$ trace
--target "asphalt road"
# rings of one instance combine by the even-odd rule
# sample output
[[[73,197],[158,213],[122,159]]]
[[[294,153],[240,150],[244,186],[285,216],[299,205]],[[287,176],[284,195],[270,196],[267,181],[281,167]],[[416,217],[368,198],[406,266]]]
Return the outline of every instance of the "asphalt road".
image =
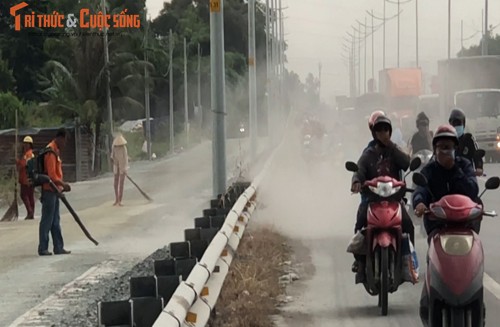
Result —
[[[325,164],[310,166],[305,165],[298,154],[298,150],[292,141],[280,149],[259,195],[266,208],[259,212],[257,222],[265,224],[272,224],[294,240],[295,247],[298,252],[297,259],[303,261],[304,269],[302,280],[288,287],[289,295],[293,297],[293,301],[284,307],[280,316],[276,317],[279,326],[354,327],[422,326],[418,313],[418,307],[422,286],[422,282],[415,285],[407,283],[401,286],[397,292],[389,295],[389,313],[387,317],[382,317],[377,306],[377,297],[372,297],[365,292],[363,285],[354,285],[354,275],[351,271],[353,256],[345,251],[352,235],[359,196],[350,195],[350,183],[351,173],[345,171],[344,167]],[[500,219],[484,218],[481,233],[486,258],[485,297],[487,312],[487,326],[498,326],[500,319],[500,268]],[[420,264],[421,281],[425,268],[425,253],[428,246],[422,236],[417,233],[416,247]],[[500,211],[499,195],[500,190],[487,192],[483,198],[488,210]],[[500,165],[486,165],[485,171],[488,176],[500,175]],[[483,178],[480,183],[482,189],[484,182]],[[292,136],[288,140],[298,140]]]
[[[97,180],[75,183],[67,197],[91,233],[101,243],[97,247],[87,240],[61,203],[62,226],[65,246],[73,254],[62,256],[38,257],[37,252],[40,202],[36,202],[37,212],[35,221],[20,221],[0,224],[0,326],[7,326],[17,319],[15,326],[61,326],[56,323],[47,325],[37,320],[43,313],[36,312],[29,317],[16,319],[78,277],[100,264],[113,260],[98,271],[104,274],[123,273],[157,249],[183,239],[183,230],[193,226],[193,218],[201,216],[202,210],[209,207],[209,201],[212,197],[212,151],[210,142],[205,142],[190,150],[165,160],[132,163],[129,175],[155,200],[149,204],[129,181],[125,181],[124,207],[113,207],[114,197],[112,175]],[[231,140],[227,142],[227,177],[235,176],[237,163],[241,160],[239,141]],[[246,155],[247,141],[242,141],[242,156]],[[20,206],[20,217],[24,217],[24,208]],[[260,150],[266,146],[266,142],[262,140]]]

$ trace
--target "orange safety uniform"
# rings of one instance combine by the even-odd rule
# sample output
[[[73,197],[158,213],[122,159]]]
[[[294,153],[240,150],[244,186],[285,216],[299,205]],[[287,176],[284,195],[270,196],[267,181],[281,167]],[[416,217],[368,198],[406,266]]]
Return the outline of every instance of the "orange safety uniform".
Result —
[[[55,153],[47,153],[44,157],[44,166],[47,174],[54,183],[54,184],[58,186],[60,191],[63,190],[62,186],[63,180],[62,161],[60,157],[60,151],[55,141],[51,141],[48,145]],[[51,187],[49,183],[45,183],[42,187],[44,191],[55,191]]]
[[[21,185],[27,186],[30,184],[29,183],[26,166],[28,160],[34,157],[32,148],[30,149],[25,152],[24,156],[20,159],[16,159],[16,164],[18,172],[19,173],[18,180]]]

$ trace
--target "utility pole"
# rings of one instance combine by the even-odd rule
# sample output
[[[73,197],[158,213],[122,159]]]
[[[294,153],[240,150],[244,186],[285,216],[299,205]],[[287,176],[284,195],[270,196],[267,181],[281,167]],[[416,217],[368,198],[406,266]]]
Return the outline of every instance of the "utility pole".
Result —
[[[185,125],[186,141],[186,146],[189,146],[190,142],[189,137],[189,125],[188,106],[188,84],[187,79],[188,81],[187,70],[187,42],[185,37],[184,39],[184,112]]]
[[[354,63],[354,91],[355,89],[354,95],[356,98],[359,94],[359,90],[358,86],[359,84],[358,80],[359,72],[359,67],[358,62],[359,64],[359,59],[356,55],[356,29],[353,25],[352,28],[352,44]],[[358,58],[357,60],[355,59]]]
[[[418,69],[419,65],[419,26],[418,21],[419,23],[418,14],[418,0],[415,0],[415,4],[416,20],[416,66]]]
[[[280,26],[276,28],[279,30],[278,39],[278,47],[277,60],[278,68],[277,66],[278,76],[278,83],[279,105],[279,115],[283,115],[284,110],[283,91],[283,74],[282,70],[283,66],[282,64],[283,54],[282,56],[283,50],[283,27],[282,23],[283,19],[282,8],[282,0],[279,0],[279,18],[277,24]],[[281,119],[278,121],[282,121]]]
[[[373,9],[371,10],[372,26],[372,62],[371,66],[372,70],[372,79],[374,82],[374,51],[375,53],[374,44],[374,35],[375,31],[374,26],[374,22]],[[384,21],[384,25],[385,27],[385,23]]]
[[[400,65],[400,15],[398,15],[397,20],[397,66],[399,69]],[[400,0],[398,0],[397,3],[397,8],[398,14],[400,11]]]
[[[109,53],[108,34],[108,30],[106,26],[104,26],[103,43],[104,41],[104,57],[105,61],[106,79],[106,94],[107,106],[109,125],[109,136],[110,144],[108,144],[106,148],[109,149],[111,142],[113,138],[114,131],[113,130],[113,114],[111,97],[110,82],[109,59]],[[105,0],[102,0],[101,5],[102,3],[102,11],[105,18],[106,14],[106,9]]]
[[[284,56],[285,46],[284,23],[282,0],[279,0],[280,10],[280,46],[281,44],[280,53],[280,71],[281,73],[280,84],[281,104],[282,112],[284,115],[286,109],[285,102],[285,61]],[[285,119],[282,120],[282,127],[284,127]],[[282,116],[285,117],[287,116]]]
[[[484,30],[482,46],[482,54],[483,56],[487,56],[488,54],[488,46],[489,36],[488,17],[488,0],[485,0],[484,19]]]
[[[451,0],[448,0],[448,59],[452,58],[451,57]]]
[[[271,108],[270,103],[270,79],[271,77],[270,66],[270,15],[269,0],[266,0],[266,8],[265,12],[266,26],[266,99],[267,121],[267,135],[270,136],[271,127],[271,119],[270,121],[271,116],[270,112]]]
[[[364,32],[364,92],[366,95],[367,89],[367,39],[368,35],[367,30],[367,19],[365,15]]]
[[[279,76],[279,44],[280,40],[279,27],[279,14],[280,8],[278,5],[278,0],[274,0],[274,19],[273,23],[274,27],[274,41],[273,64],[273,79],[274,101],[274,105],[273,109],[275,118],[274,123],[273,130],[275,134],[274,142],[278,142],[278,133],[277,128],[279,119],[279,115],[281,112],[280,89]]]
[[[464,43],[463,28],[463,18],[461,21],[461,51],[465,50],[464,49]]]
[[[249,52],[248,56],[249,78],[249,96],[250,142],[250,151],[251,163],[254,164],[256,159],[257,153],[257,104],[256,81],[256,72],[255,27],[255,0],[248,0],[248,24]]]
[[[270,68],[270,92],[269,94],[271,102],[270,117],[270,126],[273,126],[269,130],[269,135],[271,139],[271,144],[274,145],[277,140],[276,135],[276,131],[275,127],[277,119],[277,108],[276,73],[276,40],[277,32],[276,27],[277,11],[276,0],[271,0],[270,17],[270,27],[271,31],[270,35],[271,37]]]
[[[384,9],[383,16],[382,18],[378,17],[373,14],[373,10],[365,12],[370,15],[372,17],[372,21],[373,23],[373,19],[381,20],[383,25],[383,52],[382,56],[383,60],[382,66],[384,70],[386,67],[386,22],[393,19],[394,18],[398,17],[398,20],[402,11],[397,11],[399,12],[395,15],[389,18],[386,17],[386,2],[388,2],[393,3],[387,0],[383,0],[383,5]],[[395,2],[394,2],[395,5],[397,3]],[[372,22],[372,26],[374,25]]]
[[[211,51],[210,55],[211,59],[211,107],[214,117],[213,135],[212,139],[213,151],[213,194],[215,197],[226,192],[226,160],[225,137],[225,117],[226,113],[225,102],[225,71],[224,48],[224,27],[223,12],[224,0],[210,0],[210,37]]]
[[[198,43],[197,48],[198,59],[197,68],[198,77],[197,80],[197,98],[199,114],[200,126],[200,131],[202,131],[203,127],[203,113],[201,101],[201,48],[200,43]]]
[[[151,149],[151,127],[150,118],[151,120],[150,113],[150,101],[149,78],[149,73],[148,68],[146,65],[144,68],[144,74],[145,96],[145,100],[146,130],[146,140],[148,160],[151,160],[152,156]],[[145,16],[146,24],[144,39],[144,46],[145,50],[144,55],[146,63],[148,63],[148,40],[149,24],[147,16],[147,11],[145,11]]]
[[[383,69],[387,68],[386,67],[386,0],[382,0],[383,2]]]
[[[318,95],[318,102],[321,103],[321,92],[322,76],[322,66],[321,61],[318,65],[319,73],[319,78]]]
[[[358,56],[359,60],[358,67],[358,85],[359,95],[361,95],[361,42],[362,38],[361,33],[361,23],[358,23]]]
[[[173,34],[171,28],[169,31],[169,63],[170,67],[169,72],[169,126],[169,144],[170,142],[169,151],[173,155],[175,146],[174,139],[174,113],[173,90]]]

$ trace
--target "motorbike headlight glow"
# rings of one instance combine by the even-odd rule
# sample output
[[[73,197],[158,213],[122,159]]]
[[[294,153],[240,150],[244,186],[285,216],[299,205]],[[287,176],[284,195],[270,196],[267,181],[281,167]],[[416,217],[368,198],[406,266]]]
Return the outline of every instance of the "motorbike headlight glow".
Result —
[[[374,193],[382,197],[389,197],[393,195],[399,191],[401,187],[393,187],[393,186],[392,182],[385,183],[381,182],[377,182],[377,187],[370,186],[369,189]]]
[[[440,238],[441,245],[445,253],[451,255],[455,255],[460,256],[467,255],[471,251],[473,243],[473,235],[441,235]]]
[[[497,142],[496,147],[499,148],[500,148],[500,142]]]

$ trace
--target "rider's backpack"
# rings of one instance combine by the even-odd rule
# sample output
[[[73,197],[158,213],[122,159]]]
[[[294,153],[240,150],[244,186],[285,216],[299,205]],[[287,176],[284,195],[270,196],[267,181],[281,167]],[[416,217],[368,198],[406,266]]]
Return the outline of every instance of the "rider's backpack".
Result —
[[[37,176],[40,174],[47,174],[44,165],[44,156],[48,153],[56,153],[49,146],[35,153],[34,151],[34,156],[28,160],[27,159],[26,168],[27,174],[30,185],[34,187],[41,186],[42,184]]]

